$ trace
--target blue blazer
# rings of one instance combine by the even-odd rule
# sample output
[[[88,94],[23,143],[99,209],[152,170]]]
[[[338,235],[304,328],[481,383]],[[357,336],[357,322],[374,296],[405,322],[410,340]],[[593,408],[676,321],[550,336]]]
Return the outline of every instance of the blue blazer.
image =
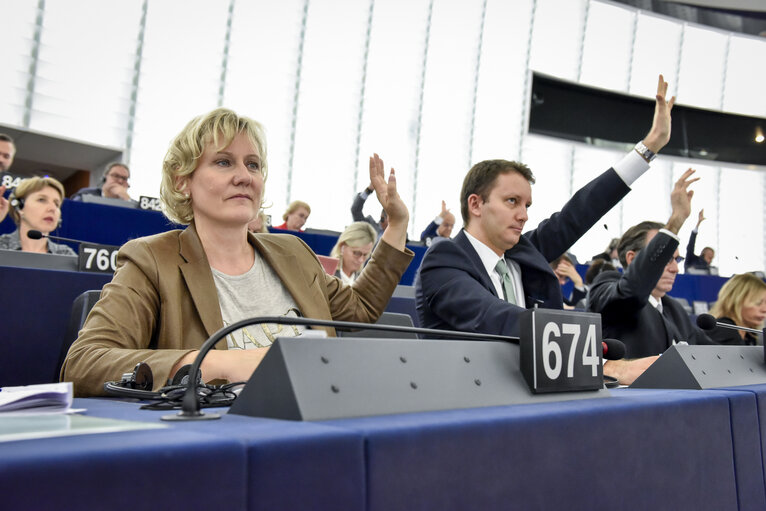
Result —
[[[421,327],[518,336],[518,315],[525,310],[498,297],[490,278],[465,233],[461,231],[454,239],[437,238],[425,255],[416,278],[416,305]],[[561,210],[539,224],[537,228],[524,234],[516,245],[505,253],[506,257],[518,263],[521,269],[523,287],[527,307],[531,308],[536,304],[543,308],[561,309],[563,299],[559,282],[548,263],[565,252],[607,212],[631,190],[611,167],[574,194]]]

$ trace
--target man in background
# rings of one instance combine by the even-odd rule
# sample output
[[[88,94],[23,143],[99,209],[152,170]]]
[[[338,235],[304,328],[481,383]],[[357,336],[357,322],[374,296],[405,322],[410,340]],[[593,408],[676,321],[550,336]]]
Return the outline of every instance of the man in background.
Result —
[[[0,133],[0,172],[5,172],[9,170],[12,164],[16,152],[16,148],[13,139],[7,134]]]
[[[374,227],[378,234],[379,237],[388,225],[388,219],[385,210],[381,211],[379,223],[370,215],[365,216],[363,213],[363,208],[367,199],[374,191],[371,183],[361,192],[355,195],[351,208],[352,217],[355,222],[360,221],[365,221]]]
[[[601,314],[603,336],[619,339],[626,345],[626,358],[655,356],[661,354],[672,345],[684,342],[690,344],[714,344],[691,320],[679,302],[666,295],[671,291],[682,260],[678,250],[680,241],[677,234],[690,213],[692,192],[687,187],[698,178],[691,178],[695,170],[689,169],[677,181],[671,194],[672,213],[666,224],[648,221],[642,222],[627,230],[618,244],[619,257],[625,270],[622,274],[616,271],[606,271],[596,277],[591,287],[588,302],[588,310]]]
[[[695,249],[696,239],[700,224],[705,220],[703,208],[699,213],[697,223],[693,230],[692,230],[686,251],[686,256],[684,266],[685,272],[691,269],[709,271],[715,254],[715,251],[710,247],[704,247],[699,256],[695,254]]]
[[[442,208],[440,213],[426,228],[422,233],[420,240],[426,244],[426,246],[430,246],[434,238],[440,237],[443,238],[449,238],[456,222],[455,216],[446,208],[446,202],[442,200]]]
[[[103,177],[101,186],[84,188],[75,193],[71,198],[72,200],[81,201],[84,195],[92,195],[129,201],[132,200],[127,191],[130,186],[130,170],[126,164],[118,162],[111,164],[107,167]]]

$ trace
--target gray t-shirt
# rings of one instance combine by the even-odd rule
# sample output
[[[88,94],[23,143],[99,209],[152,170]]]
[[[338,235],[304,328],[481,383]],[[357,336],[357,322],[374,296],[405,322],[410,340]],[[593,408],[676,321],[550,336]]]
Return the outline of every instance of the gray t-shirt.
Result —
[[[217,291],[224,327],[244,319],[260,316],[299,316],[297,305],[294,300],[272,268],[256,253],[254,263],[250,270],[241,275],[231,276],[211,268]],[[235,331],[227,336],[227,349],[250,349],[270,346],[277,336],[297,336],[306,328],[301,326],[269,324],[254,324]]]

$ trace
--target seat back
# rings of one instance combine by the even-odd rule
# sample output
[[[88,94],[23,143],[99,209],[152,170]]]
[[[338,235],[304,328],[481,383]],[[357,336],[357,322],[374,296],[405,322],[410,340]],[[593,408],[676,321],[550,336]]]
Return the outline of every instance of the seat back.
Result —
[[[411,333],[403,333],[367,329],[351,332],[337,331],[338,337],[371,338],[385,338],[408,339],[418,339],[417,334]],[[380,325],[402,326],[407,327],[413,327],[413,321],[409,315],[400,313],[384,312],[376,323]]]
[[[58,381],[60,371],[69,349],[72,344],[77,338],[79,333],[91,309],[100,298],[101,290],[89,290],[82,293],[74,300],[65,338],[62,344],[56,371],[53,381]]]

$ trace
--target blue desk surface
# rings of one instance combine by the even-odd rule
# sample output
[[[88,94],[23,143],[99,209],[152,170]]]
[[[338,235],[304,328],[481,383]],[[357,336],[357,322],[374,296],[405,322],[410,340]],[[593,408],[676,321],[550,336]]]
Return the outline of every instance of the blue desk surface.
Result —
[[[751,391],[738,389],[706,391],[621,390],[604,399],[420,413],[306,423],[226,415],[221,420],[170,424],[167,429],[0,443],[0,491],[11,508],[54,509],[69,501],[82,508],[178,508],[182,506],[239,509],[449,510],[454,509],[717,509],[763,509],[766,505],[756,396],[766,393],[766,385]],[[161,412],[138,410],[138,403],[102,399],[76,399],[75,406],[88,408],[87,415],[158,423]],[[30,490],[29,481],[44,481],[46,492]]]

